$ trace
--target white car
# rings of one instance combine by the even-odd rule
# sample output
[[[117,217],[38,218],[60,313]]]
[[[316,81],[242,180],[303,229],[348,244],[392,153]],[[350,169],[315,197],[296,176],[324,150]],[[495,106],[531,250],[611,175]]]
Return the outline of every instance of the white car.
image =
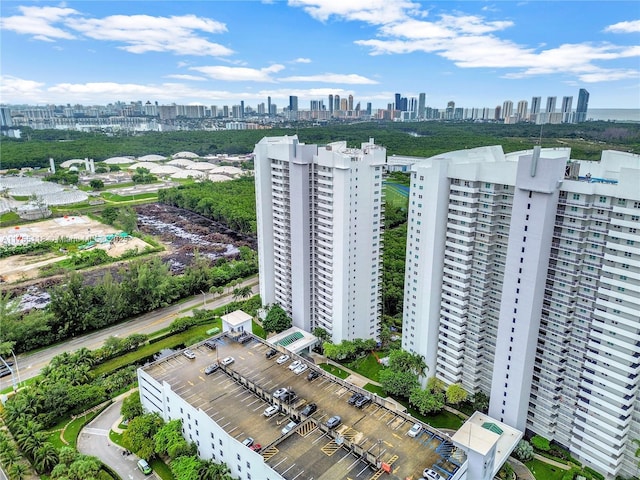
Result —
[[[293,421],[290,421],[286,426],[282,428],[281,433],[284,435],[291,431],[293,428],[297,426],[297,422]]]
[[[226,366],[231,364],[235,361],[234,357],[231,356],[223,358],[220,362],[221,364]]]
[[[278,359],[276,361],[277,364],[282,364],[289,360],[290,356],[285,354],[278,357]]]
[[[416,422],[407,433],[408,436],[411,437],[415,437],[419,435],[422,430],[422,426]]]
[[[299,375],[308,369],[308,367],[306,364],[302,363],[296,368],[292,371],[297,375]]]
[[[270,417],[274,415],[279,412],[279,407],[275,406],[269,406],[264,410],[263,415],[266,417]]]
[[[431,480],[444,480],[444,478],[435,471],[431,469],[428,468],[424,469],[423,474],[424,479]]]
[[[288,368],[293,371],[294,370],[299,367],[302,363],[301,361],[297,360],[295,360],[290,364]]]
[[[287,390],[286,388],[279,388],[273,392],[273,397],[277,399],[278,399],[284,394],[288,391]]]
[[[186,358],[191,359],[195,359],[196,357],[196,356],[193,351],[192,351],[188,349],[183,351],[183,354]]]

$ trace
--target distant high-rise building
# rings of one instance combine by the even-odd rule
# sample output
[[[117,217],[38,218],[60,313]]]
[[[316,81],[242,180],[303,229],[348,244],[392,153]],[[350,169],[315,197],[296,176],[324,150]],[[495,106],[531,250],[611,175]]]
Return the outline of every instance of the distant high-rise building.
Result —
[[[396,93],[394,99],[395,97],[395,103],[394,101],[395,109],[396,110],[402,110],[402,97],[400,93]]]
[[[347,110],[352,111],[354,110],[354,100],[353,95],[349,95],[348,98],[348,106]]]
[[[455,108],[455,102],[453,101],[449,101],[446,108],[445,112],[446,120],[452,120]]]
[[[533,123],[537,123],[539,114],[540,114],[541,110],[541,97],[539,96],[535,96],[537,97],[532,97],[530,115],[529,120]]]
[[[517,113],[518,121],[524,121],[528,119],[528,103],[526,100],[522,100],[518,102],[517,107]]]
[[[257,109],[257,113],[260,115],[264,115],[266,110],[265,109],[265,105],[263,101],[262,103],[258,104]]]
[[[348,106],[349,107],[348,99],[346,98],[342,98],[340,101],[340,110],[343,111],[347,111],[349,110]]]
[[[298,97],[296,96],[290,96],[289,99],[289,111],[293,111],[297,112],[298,110]]]
[[[271,103],[269,111],[269,115],[272,116],[276,116],[277,114],[277,105],[273,103]]]
[[[564,96],[562,100],[561,108],[562,118],[562,123],[572,123],[572,104],[573,96]]]
[[[585,122],[587,118],[587,114],[589,98],[589,92],[585,89],[580,89],[577,104],[575,121],[579,123]]]
[[[503,102],[502,111],[502,117],[505,121],[505,123],[508,123],[510,118],[513,116],[513,102],[510,100],[508,100]]]
[[[245,114],[245,105],[243,99],[240,103],[240,118],[244,118]]]
[[[0,107],[0,127],[12,127],[13,125],[10,108],[6,107]]]
[[[380,285],[383,216],[382,178],[387,151],[370,140],[359,149],[347,148],[346,142],[337,142],[321,147],[299,143],[297,136],[262,138],[255,148],[255,163],[260,290],[263,306],[277,303],[291,316],[294,325],[310,332],[317,327],[325,328],[334,343],[357,338],[377,338],[379,329],[381,292]]]
[[[556,103],[557,97],[553,96],[549,97],[547,97],[547,99],[545,113],[555,113],[556,109]]]
[[[334,108],[334,98],[333,94],[329,94],[328,99],[329,110],[330,114],[333,114]]]
[[[271,115],[271,105],[272,105],[271,101],[271,97],[269,96],[268,95],[267,104],[267,115]]]
[[[334,95],[334,112],[338,111],[340,110],[341,100],[339,95]]]
[[[418,102],[418,110],[417,115],[419,119],[424,119],[425,117],[426,95],[425,93],[419,93]]]
[[[497,121],[498,121],[503,118],[502,113],[502,106],[498,105],[499,106],[496,106],[494,111],[494,115],[493,119]]]
[[[372,113],[372,104],[371,102],[367,102],[366,107],[366,113],[369,117]]]

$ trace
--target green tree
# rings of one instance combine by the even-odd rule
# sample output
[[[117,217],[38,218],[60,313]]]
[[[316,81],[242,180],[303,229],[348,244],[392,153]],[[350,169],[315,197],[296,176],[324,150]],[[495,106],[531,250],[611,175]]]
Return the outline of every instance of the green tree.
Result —
[[[473,408],[478,411],[486,413],[488,411],[489,403],[489,397],[485,393],[481,392],[476,392],[472,397]]]
[[[34,462],[36,470],[41,473],[46,473],[51,472],[58,462],[58,454],[57,450],[53,444],[47,441],[37,449],[34,455]]]
[[[409,371],[413,373],[417,376],[423,375],[427,366],[424,360],[424,357],[416,353],[411,353],[404,350],[393,350],[389,352],[389,368],[395,371]]]
[[[195,456],[181,456],[171,461],[170,466],[171,470],[175,477],[181,480],[199,480],[198,473],[203,463]]]
[[[465,389],[459,384],[452,384],[447,387],[446,394],[446,398],[448,403],[453,405],[457,405],[467,400],[468,395]]]
[[[382,387],[389,394],[408,398],[413,390],[419,387],[418,377],[413,373],[409,371],[395,371],[389,368],[379,371],[379,380]]]
[[[129,233],[136,232],[138,223],[137,213],[129,206],[127,206],[118,208],[118,213],[115,221],[125,232]]]
[[[444,382],[440,379],[434,376],[431,376],[427,381],[427,390],[428,390],[434,393],[441,393],[445,392],[446,388],[446,386]]]
[[[142,167],[138,167],[134,173],[131,178],[134,183],[146,184],[151,183],[157,181],[157,177],[151,174],[149,169]]]
[[[535,449],[536,449],[543,452],[548,452],[551,448],[549,440],[541,436],[537,435],[535,435],[535,436],[531,438],[531,443]]]
[[[331,340],[331,337],[327,331],[327,330],[321,327],[317,327],[313,330],[312,334],[318,338],[321,342],[326,342]]]
[[[94,190],[102,190],[104,187],[104,183],[102,180],[98,179],[93,179],[89,182],[89,186]]]
[[[143,410],[139,394],[135,392],[125,397],[123,401],[120,412],[124,420],[131,420],[142,415],[143,414]]]
[[[435,393],[427,389],[416,388],[410,392],[409,401],[422,415],[426,415],[430,413],[441,411],[444,407],[444,394],[441,392]]]
[[[292,322],[291,319],[280,305],[274,303],[270,308],[263,322],[263,327],[266,333],[274,332],[279,333],[291,327]]]
[[[530,443],[525,440],[520,440],[515,449],[514,450],[514,454],[519,460],[523,462],[527,462],[531,461],[534,457],[534,450]]]
[[[128,427],[122,435],[123,445],[130,450],[143,459],[150,460],[155,454],[155,444],[153,437],[161,427],[163,422],[160,416],[156,413],[152,413],[139,416],[130,421]]]
[[[29,471],[28,466],[18,462],[11,465],[8,472],[10,476],[11,480],[21,480],[25,479]]]
[[[233,480],[229,467],[224,463],[216,463],[210,460],[206,460],[201,462],[201,466],[198,472],[198,476],[199,480]]]
[[[172,420],[162,426],[154,436],[155,448],[155,452],[160,455],[167,455],[173,459],[183,456],[195,455],[193,444],[189,445],[182,435],[182,424],[181,420]]]

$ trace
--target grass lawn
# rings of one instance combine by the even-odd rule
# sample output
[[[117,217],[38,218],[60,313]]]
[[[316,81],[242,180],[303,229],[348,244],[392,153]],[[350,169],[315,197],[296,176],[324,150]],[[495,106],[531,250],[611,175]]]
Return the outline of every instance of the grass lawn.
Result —
[[[531,471],[537,479],[542,480],[560,480],[564,474],[565,471],[557,467],[547,464],[536,459],[526,463],[526,465]]]
[[[408,196],[403,193],[402,189],[397,186],[393,184],[385,184],[385,201],[387,205],[392,206],[404,208],[408,207]]]
[[[328,364],[324,363],[317,365],[321,368],[327,372],[332,374],[337,377],[343,379],[347,378],[349,375],[349,373],[342,369],[338,367]]]
[[[384,367],[379,364],[375,355],[370,354],[366,356],[349,363],[345,365],[350,369],[374,381],[379,381],[378,372]]]
[[[409,414],[414,417],[436,428],[452,429],[456,430],[461,427],[464,422],[460,417],[443,409],[443,410],[437,413],[424,416],[408,404],[408,400],[404,399],[399,399],[394,397],[394,399],[406,407]]]
[[[221,321],[217,320],[203,325],[197,325],[185,331],[171,336],[154,343],[145,345],[137,350],[115,358],[97,366],[92,372],[97,376],[111,372],[128,365],[153,355],[161,350],[173,348],[184,344],[188,344],[190,340],[200,337],[203,339],[207,338],[206,331],[214,327],[221,327]]]
[[[369,383],[367,383],[363,388],[368,391],[376,394],[380,397],[384,398],[388,397],[388,396],[385,390],[381,387],[380,386]]]
[[[20,218],[18,214],[14,212],[8,212],[1,215],[0,216],[0,222],[3,223],[8,223],[12,224],[12,223],[20,221]]]
[[[164,480],[176,480],[175,476],[172,473],[169,467],[161,459],[155,458],[149,462],[151,467],[158,476]]]
[[[261,325],[258,324],[254,321],[252,321],[252,333],[261,338],[266,339],[266,333]]]
[[[103,198],[112,202],[125,202],[132,201],[153,199],[157,199],[157,193],[151,193],[153,192],[146,193],[142,193],[134,195],[130,195],[124,196],[107,192],[102,193]]]
[[[104,409],[98,410],[72,420],[68,418],[61,421],[51,429],[48,439],[57,449],[67,445],[75,448],[77,443],[77,438],[81,429],[103,411]],[[64,430],[63,436],[67,443],[63,442],[60,437],[60,430]]]

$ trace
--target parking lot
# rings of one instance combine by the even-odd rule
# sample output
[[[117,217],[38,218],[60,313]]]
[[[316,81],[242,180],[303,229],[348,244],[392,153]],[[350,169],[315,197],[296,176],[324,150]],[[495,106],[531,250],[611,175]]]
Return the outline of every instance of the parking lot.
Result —
[[[308,361],[309,369],[297,376],[288,367],[297,357],[278,365],[276,361],[279,354],[269,359],[264,356],[271,346],[255,339],[243,345],[223,336],[216,339],[217,348],[213,350],[201,344],[190,347],[196,358],[191,359],[179,354],[157,363],[145,370],[157,380],[168,382],[174,391],[196,408],[200,408],[229,434],[240,441],[250,436],[260,447],[265,462],[286,479],[368,479],[374,477],[382,462],[389,465],[390,474],[386,478],[420,478],[423,469],[437,464],[451,470],[440,472],[446,480],[457,466],[445,462],[440,452],[448,443],[444,434],[424,430],[414,438],[406,435],[415,421],[401,412],[389,409],[375,401],[360,409],[346,402],[358,387],[352,387],[320,370],[321,375],[309,382],[306,375],[315,367]],[[272,393],[282,387],[296,391],[297,397],[289,403],[274,399]],[[204,374],[205,367],[229,356],[234,357],[234,362],[208,375]],[[302,417],[299,412],[311,401],[319,407],[310,417]],[[333,415],[339,415],[342,421],[335,429],[326,428],[325,422]],[[269,405],[279,405],[281,412],[268,418],[262,414]],[[280,431],[292,418],[300,423],[290,432],[284,435]]]

